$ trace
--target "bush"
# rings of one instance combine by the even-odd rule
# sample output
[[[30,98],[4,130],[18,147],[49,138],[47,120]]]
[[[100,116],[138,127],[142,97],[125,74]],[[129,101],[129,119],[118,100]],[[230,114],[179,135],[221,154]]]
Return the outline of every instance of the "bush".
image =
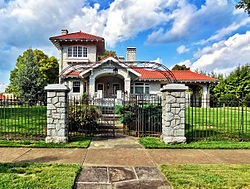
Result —
[[[101,114],[100,110],[95,106],[93,105],[81,104],[77,104],[79,105],[74,105],[69,108],[69,130],[72,131],[80,131],[81,129],[88,130],[93,130],[97,123],[98,118],[100,118]]]

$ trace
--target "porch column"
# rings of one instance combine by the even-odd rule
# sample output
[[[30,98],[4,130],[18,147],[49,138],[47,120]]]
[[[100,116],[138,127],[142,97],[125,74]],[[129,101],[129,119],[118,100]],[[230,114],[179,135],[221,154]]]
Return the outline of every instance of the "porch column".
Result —
[[[209,86],[210,85],[206,84],[204,86],[203,84],[202,93],[202,108],[209,108],[210,106],[210,99]]]
[[[46,143],[54,142],[55,143],[66,143],[68,140],[68,92],[70,91],[68,87],[64,85],[58,84],[52,84],[47,86],[46,85],[45,89],[47,92],[47,132]]]
[[[193,98],[192,96],[193,103],[192,104],[196,107],[200,107],[200,88],[199,87],[195,87],[193,90]]]
[[[185,110],[186,106],[185,97],[185,92],[188,88],[188,87],[182,84],[167,84],[161,89],[162,95],[162,131],[161,140],[166,143],[170,143],[174,144],[179,143],[184,143],[186,142],[185,131]]]
[[[90,97],[94,97],[95,95],[95,78],[92,77],[94,76],[90,76],[89,81],[89,91]]]
[[[125,78],[124,83],[124,87],[125,93],[126,91],[129,96],[130,94],[131,82],[131,78]]]

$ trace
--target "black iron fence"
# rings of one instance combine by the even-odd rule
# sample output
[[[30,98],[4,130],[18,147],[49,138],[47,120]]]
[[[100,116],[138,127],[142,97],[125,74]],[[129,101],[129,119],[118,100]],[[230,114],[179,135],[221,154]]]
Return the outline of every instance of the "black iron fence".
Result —
[[[96,135],[113,136],[115,135],[115,112],[114,114],[115,106],[115,99],[113,98],[91,99],[86,97],[81,98],[73,97],[69,99],[69,135],[72,137],[78,135],[92,136]]]
[[[160,96],[156,95],[133,95],[135,96],[130,96],[124,103],[124,104],[116,107],[118,113],[119,112],[121,116],[121,121],[124,125],[124,132],[128,134],[129,135],[142,137],[143,136],[160,136],[162,131],[162,111],[161,100]]]
[[[69,98],[69,132],[70,136],[81,135],[94,135],[115,136],[115,133],[119,132],[125,134],[136,136],[158,136],[161,134],[162,126],[162,117],[161,98],[156,95],[147,95],[141,96],[135,95],[137,96],[124,97],[123,99],[109,98],[90,99],[86,98]]]
[[[186,136],[188,141],[207,140],[225,140],[246,141],[250,141],[250,110],[249,101],[244,100],[240,99],[236,99],[229,101],[207,101],[200,99],[191,99],[191,101],[187,103],[186,112]]]
[[[44,139],[46,136],[46,124],[47,120],[46,113],[47,109],[46,107],[46,103],[38,100],[28,100],[20,99],[14,98],[16,99],[1,99],[0,102],[0,138],[3,139]]]

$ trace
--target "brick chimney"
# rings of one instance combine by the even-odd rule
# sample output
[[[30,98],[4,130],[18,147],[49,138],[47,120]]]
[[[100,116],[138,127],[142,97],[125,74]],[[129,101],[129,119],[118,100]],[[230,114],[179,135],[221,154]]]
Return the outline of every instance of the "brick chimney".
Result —
[[[62,29],[61,32],[62,35],[64,35],[68,34],[68,30],[66,29]]]
[[[136,47],[127,47],[126,56],[126,61],[136,61]]]

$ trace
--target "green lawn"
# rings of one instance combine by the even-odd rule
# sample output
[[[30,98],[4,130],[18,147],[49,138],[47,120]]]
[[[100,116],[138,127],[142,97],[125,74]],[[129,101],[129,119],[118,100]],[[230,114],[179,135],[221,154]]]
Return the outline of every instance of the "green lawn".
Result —
[[[19,164],[13,163],[0,163],[0,188],[9,189],[25,189],[30,188],[35,189],[44,189],[57,188],[70,189],[73,187],[76,176],[81,170],[80,166],[75,164],[51,164],[29,163],[23,163]]]
[[[46,106],[13,106],[1,107],[0,105],[0,138],[2,134],[3,137],[12,138],[18,138],[18,137],[22,138],[23,136],[34,137],[45,136],[46,134],[46,120],[47,122],[46,114],[46,110],[47,110]]]
[[[68,143],[62,143],[58,144],[54,143],[45,143],[45,141],[43,140],[36,141],[28,140],[0,140],[0,147],[29,147],[48,148],[85,148],[89,147],[91,140],[92,139],[84,137],[82,136],[78,136],[80,137],[75,137],[71,139]]]
[[[238,189],[246,189],[250,188],[250,164],[234,165],[223,165],[218,165],[162,165],[161,170],[174,189],[193,189],[197,188],[208,189],[227,189],[231,188]]]
[[[195,140],[203,139],[212,140],[220,140],[229,139],[250,141],[250,108],[246,107],[232,107],[210,108],[200,108],[190,107],[186,109],[186,135],[188,139]]]
[[[226,140],[224,141],[200,141],[192,142],[185,144],[165,144],[164,142],[160,141],[160,138],[154,137],[141,137],[143,138],[139,138],[139,142],[146,148],[151,149],[250,149],[250,142],[242,142]]]

